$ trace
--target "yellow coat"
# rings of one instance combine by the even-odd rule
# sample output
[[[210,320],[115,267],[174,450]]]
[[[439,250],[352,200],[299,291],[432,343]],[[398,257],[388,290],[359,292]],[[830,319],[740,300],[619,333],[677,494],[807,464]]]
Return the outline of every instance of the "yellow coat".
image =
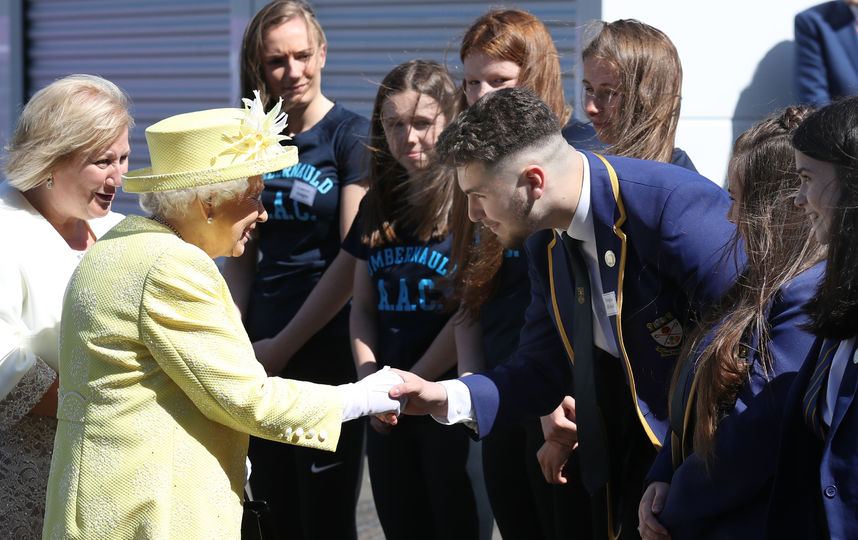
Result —
[[[128,216],[91,248],[70,280],[62,313],[58,426],[49,482],[44,538],[158,538],[239,538],[248,434],[314,448],[335,450],[340,431],[343,399],[334,387],[267,377],[255,356],[227,287],[213,261],[201,249],[184,242],[160,224],[138,216]]]

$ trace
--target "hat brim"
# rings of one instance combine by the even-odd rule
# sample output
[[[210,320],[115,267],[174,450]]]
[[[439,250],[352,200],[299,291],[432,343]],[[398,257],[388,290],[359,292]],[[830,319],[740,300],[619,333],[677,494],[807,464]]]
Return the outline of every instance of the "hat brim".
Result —
[[[296,147],[292,146],[283,147],[285,152],[276,156],[209,169],[165,174],[152,174],[152,167],[130,171],[123,176],[122,190],[131,193],[140,193],[183,189],[219,183],[237,179],[261,175],[269,172],[278,171],[294,165],[298,162],[298,152]]]

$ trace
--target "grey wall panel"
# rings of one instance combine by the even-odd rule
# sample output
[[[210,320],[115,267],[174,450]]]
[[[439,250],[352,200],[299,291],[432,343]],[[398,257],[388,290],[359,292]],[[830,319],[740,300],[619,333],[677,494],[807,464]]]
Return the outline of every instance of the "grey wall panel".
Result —
[[[98,74],[115,82],[131,95],[136,126],[131,135],[131,168],[149,166],[143,130],[154,122],[171,115],[193,110],[237,105],[238,71],[237,51],[247,19],[266,2],[258,0],[24,0],[26,95],[65,75],[78,72]],[[414,1],[317,0],[313,3],[329,40],[327,62],[323,77],[323,92],[346,106],[368,117],[379,82],[392,67],[411,58],[431,58],[446,63],[457,79],[462,77],[457,51],[464,30],[478,16],[499,3],[448,0]],[[560,49],[565,88],[571,102],[577,90],[571,74],[577,47],[576,1],[572,0],[521,1],[515,5],[534,14],[545,22]],[[121,211],[136,211],[133,198],[125,195],[116,206]]]
[[[319,0],[313,3],[328,38],[328,57],[323,82],[325,94],[364,115],[369,115],[378,83],[390,69],[400,63],[413,58],[434,59],[445,63],[458,80],[462,75],[458,49],[464,32],[474,19],[492,7],[516,7],[533,13],[546,24],[558,48],[564,73],[564,86],[571,102],[578,90],[572,73],[577,52],[578,26],[576,19],[576,2],[572,0],[528,1],[505,5],[487,2],[450,0],[416,1]]]

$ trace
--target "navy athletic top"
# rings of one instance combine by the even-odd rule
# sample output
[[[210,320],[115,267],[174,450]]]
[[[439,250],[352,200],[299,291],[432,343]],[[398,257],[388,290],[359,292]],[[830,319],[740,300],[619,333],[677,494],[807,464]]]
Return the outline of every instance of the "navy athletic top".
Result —
[[[251,295],[246,325],[251,341],[271,336],[282,329],[295,314],[339,251],[340,203],[342,186],[361,181],[365,170],[365,138],[369,130],[369,120],[336,104],[320,122],[307,131],[296,135],[284,143],[296,146],[299,152],[299,163],[284,170],[264,175],[265,188],[262,194],[262,201],[268,213],[268,221],[258,225],[260,259]],[[348,336],[348,306],[319,332],[326,335]]]
[[[442,240],[419,241],[406,231],[398,234],[398,241],[371,248],[361,241],[360,210],[342,248],[359,259],[358,264],[366,264],[377,299],[378,317],[378,330],[376,359],[380,366],[387,365],[405,370],[410,369],[428,348],[451,316],[449,312],[440,311],[445,292],[443,283],[453,270],[450,255],[453,237],[449,235]]]

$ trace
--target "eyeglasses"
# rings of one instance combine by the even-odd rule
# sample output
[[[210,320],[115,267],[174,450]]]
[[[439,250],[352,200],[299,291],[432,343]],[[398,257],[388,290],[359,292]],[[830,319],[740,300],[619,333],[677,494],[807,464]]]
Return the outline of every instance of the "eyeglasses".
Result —
[[[584,89],[583,97],[585,102],[588,100],[593,100],[597,106],[602,107],[610,105],[613,101],[617,100],[620,93],[613,89],[600,89],[597,91],[589,87]]]

